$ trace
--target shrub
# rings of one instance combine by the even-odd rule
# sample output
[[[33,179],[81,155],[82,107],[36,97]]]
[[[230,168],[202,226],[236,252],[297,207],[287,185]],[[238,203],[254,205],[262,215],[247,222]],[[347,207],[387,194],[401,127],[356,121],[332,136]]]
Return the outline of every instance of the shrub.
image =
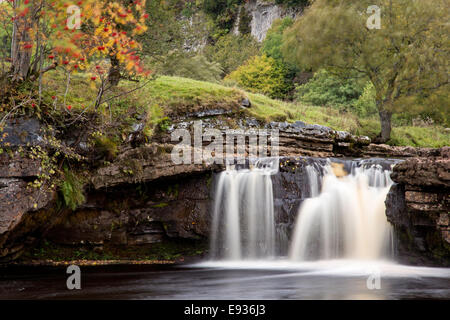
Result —
[[[285,77],[284,82],[288,87],[289,97],[291,100],[295,89],[294,82],[296,78],[300,71],[298,67],[293,64],[286,62],[283,57],[281,48],[283,43],[283,32],[294,23],[293,18],[287,17],[283,19],[278,19],[274,21],[271,27],[268,31],[265,39],[262,45],[262,52],[268,56],[276,60],[280,67],[285,70]]]
[[[268,31],[266,37],[263,42],[262,47],[262,52],[268,56],[273,58],[279,61],[283,61],[283,57],[281,49],[282,45],[283,38],[283,34],[284,30],[292,25],[294,21],[291,17],[287,17],[283,19],[278,19],[274,21],[271,27]]]
[[[251,26],[252,16],[246,11],[245,7],[241,7],[240,13],[239,16],[239,24],[238,29],[239,33],[243,35],[250,34],[251,32]]]
[[[374,87],[372,83],[368,82],[364,88],[362,94],[354,104],[352,108],[358,116],[365,117],[377,114],[378,112],[376,105],[375,98],[376,92]]]
[[[209,45],[204,48],[203,52],[209,61],[213,61],[219,63],[221,66],[223,71],[222,76],[224,76],[235,70],[250,58],[260,54],[260,46],[256,40],[250,35],[240,35],[228,34],[221,37],[212,45]]]
[[[325,70],[321,70],[314,75],[314,76],[308,83],[298,86],[296,90],[296,99],[302,102],[320,106],[329,106],[327,105],[338,107],[344,109],[351,109],[351,106],[354,105],[363,92],[362,86],[356,80],[341,79],[331,74]]]
[[[290,6],[306,6],[308,5],[310,1],[308,0],[276,0],[275,3],[280,4],[284,4]]]
[[[238,7],[241,4],[242,0],[203,0],[203,10],[214,18],[215,22],[219,28],[223,29],[227,32],[231,30],[235,21],[237,13]]]
[[[241,87],[251,92],[260,93],[267,95],[273,98],[284,98],[286,94],[289,90],[289,86],[285,82],[285,70],[272,58],[263,55],[261,56],[256,56],[250,59],[243,65],[234,71],[225,78],[226,81],[234,81]]]

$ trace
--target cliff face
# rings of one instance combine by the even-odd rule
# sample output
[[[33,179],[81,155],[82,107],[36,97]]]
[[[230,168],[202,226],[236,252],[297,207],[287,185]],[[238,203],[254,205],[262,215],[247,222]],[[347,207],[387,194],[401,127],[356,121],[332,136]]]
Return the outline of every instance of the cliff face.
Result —
[[[386,200],[388,219],[395,227],[398,238],[398,254],[403,261],[416,264],[431,263],[450,267],[450,228],[449,224],[450,212],[450,147],[440,149],[439,153],[429,157],[417,157],[409,159],[395,166],[392,178],[397,184],[393,186]]]
[[[245,10],[251,19],[250,26],[251,34],[256,40],[260,42],[264,40],[268,31],[272,25],[273,22],[277,19],[288,17],[294,18],[302,12],[302,8],[286,7],[278,5],[274,2],[257,0],[251,0],[238,10]],[[238,15],[233,32],[239,35],[239,26],[241,22]]]

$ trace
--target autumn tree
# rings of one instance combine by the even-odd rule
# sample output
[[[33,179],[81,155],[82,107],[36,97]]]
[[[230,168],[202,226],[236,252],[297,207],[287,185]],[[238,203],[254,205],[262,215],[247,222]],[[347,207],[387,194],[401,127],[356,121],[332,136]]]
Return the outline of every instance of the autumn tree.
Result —
[[[448,0],[380,0],[376,2],[380,11],[379,29],[377,25],[377,7],[371,6],[375,1],[316,0],[284,35],[283,52],[286,58],[303,68],[324,69],[343,77],[364,77],[372,83],[376,92],[376,102],[381,124],[381,131],[376,142],[384,143],[390,139],[392,114],[396,112],[406,112],[415,105],[419,104],[423,106],[430,105],[445,104],[448,110],[448,95],[449,53],[448,48],[449,22]]]
[[[44,73],[57,67],[62,67],[68,72],[89,71],[93,73],[99,73],[98,68],[92,71],[89,65],[93,60],[108,59],[111,63],[111,67],[108,73],[108,82],[114,85],[118,83],[119,75],[119,66],[123,66],[127,73],[141,74],[146,72],[141,64],[138,53],[140,46],[135,38],[147,30],[145,22],[149,15],[145,12],[145,0],[128,1],[82,0],[77,2],[64,0],[51,1],[47,0],[9,0],[3,3],[2,13],[6,13],[0,19],[5,20],[11,20],[13,24],[11,51],[11,67],[10,76],[13,81],[34,80],[40,77]],[[97,76],[93,75],[92,80]]]

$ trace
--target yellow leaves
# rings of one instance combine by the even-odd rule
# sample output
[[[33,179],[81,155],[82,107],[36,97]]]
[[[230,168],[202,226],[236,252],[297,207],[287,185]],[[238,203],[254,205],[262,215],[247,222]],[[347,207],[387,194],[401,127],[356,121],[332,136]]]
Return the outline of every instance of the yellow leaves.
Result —
[[[128,61],[128,63],[126,65],[126,70],[128,71],[132,71],[135,65],[133,61]]]
[[[105,44],[105,47],[110,48],[112,48],[115,42],[115,40],[116,39],[112,38]]]
[[[104,27],[101,23],[95,30],[94,33],[95,36],[100,36],[103,32]]]
[[[120,63],[124,63],[125,59],[125,56],[120,52],[119,51],[116,55],[116,57],[119,61]]]

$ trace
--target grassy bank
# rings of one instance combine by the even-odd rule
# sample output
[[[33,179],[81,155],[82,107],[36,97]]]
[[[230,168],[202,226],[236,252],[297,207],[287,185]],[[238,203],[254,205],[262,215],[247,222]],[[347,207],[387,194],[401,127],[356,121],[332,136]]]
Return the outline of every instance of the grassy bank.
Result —
[[[146,113],[148,117],[160,112],[158,116],[172,118],[185,113],[213,109],[228,109],[238,106],[245,97],[249,98],[252,104],[251,108],[247,110],[249,115],[264,121],[284,121],[293,122],[299,120],[307,123],[328,126],[336,130],[346,131],[358,135],[365,135],[374,138],[380,130],[379,120],[375,117],[371,118],[359,118],[353,114],[340,111],[335,108],[305,105],[298,103],[290,103],[272,99],[263,95],[249,93],[239,89],[227,87],[218,84],[177,77],[162,76],[157,78],[138,90],[133,90],[141,84],[128,81],[122,81],[118,88],[111,94],[120,96],[111,102],[111,111],[105,105],[103,110],[106,116],[110,112],[115,117],[122,118],[132,110],[138,113]],[[391,139],[388,143],[392,145],[423,147],[440,147],[450,145],[450,132],[440,125],[416,126],[396,125],[395,120]],[[73,75],[71,81],[71,91],[66,97],[66,104],[70,104],[75,109],[89,109],[89,105],[95,96],[95,90],[89,85],[89,81],[81,76]],[[61,84],[65,81],[64,75],[53,72],[48,75],[46,81],[50,89],[46,93],[47,100],[51,96],[63,99],[64,91]]]

